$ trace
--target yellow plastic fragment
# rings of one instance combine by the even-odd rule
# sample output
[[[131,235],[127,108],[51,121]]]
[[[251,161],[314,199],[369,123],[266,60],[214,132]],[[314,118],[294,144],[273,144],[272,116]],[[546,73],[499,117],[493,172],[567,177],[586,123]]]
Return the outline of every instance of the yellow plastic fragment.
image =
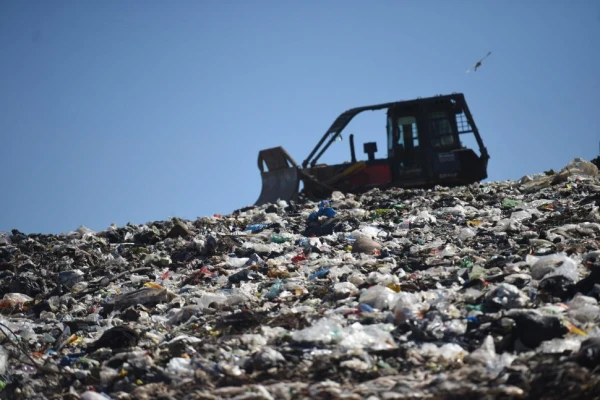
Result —
[[[147,287],[157,289],[161,289],[163,288],[160,284],[153,282],[148,282],[144,284],[144,287]]]
[[[65,345],[78,344],[82,342],[83,342],[83,338],[80,337],[74,334],[72,334],[69,338],[65,344]]]
[[[567,327],[571,333],[573,333],[577,334],[581,336],[586,336],[587,334],[587,333],[573,325],[572,323],[568,322],[567,325]]]
[[[401,291],[401,287],[400,284],[396,283],[391,283],[387,285],[387,287],[397,293]]]

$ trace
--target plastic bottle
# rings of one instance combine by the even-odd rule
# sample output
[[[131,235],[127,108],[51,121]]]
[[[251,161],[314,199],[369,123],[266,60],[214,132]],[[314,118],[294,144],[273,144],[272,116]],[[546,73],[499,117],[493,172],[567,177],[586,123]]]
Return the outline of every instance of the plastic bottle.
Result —
[[[263,230],[269,227],[269,225],[265,224],[253,224],[248,226],[247,226],[245,230],[247,231],[258,232]]]
[[[284,237],[283,235],[277,234],[273,234],[270,239],[271,242],[274,243],[284,243],[288,241],[288,238]]]
[[[280,279],[276,279],[274,283],[265,296],[265,298],[269,299],[273,299],[277,297],[282,290],[283,290],[284,284]]]

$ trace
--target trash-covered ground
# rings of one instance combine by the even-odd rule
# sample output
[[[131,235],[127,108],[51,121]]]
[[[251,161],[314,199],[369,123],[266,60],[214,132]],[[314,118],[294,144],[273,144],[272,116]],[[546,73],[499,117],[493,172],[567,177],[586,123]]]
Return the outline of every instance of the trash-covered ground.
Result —
[[[67,235],[26,234],[16,231],[0,233],[1,299],[0,398],[11,399],[411,399],[551,399],[600,398],[600,307],[600,180],[597,167],[577,158],[561,171],[529,176],[515,182],[492,182],[457,188],[373,190],[359,196],[334,193],[329,201],[273,204],[190,221],[176,219],[139,225],[113,226],[99,233],[82,227]]]

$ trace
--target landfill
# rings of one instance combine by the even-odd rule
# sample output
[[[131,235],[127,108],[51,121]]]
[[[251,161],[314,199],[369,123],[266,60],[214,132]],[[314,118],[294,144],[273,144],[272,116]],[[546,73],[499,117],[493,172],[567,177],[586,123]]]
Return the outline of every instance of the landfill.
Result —
[[[483,182],[466,186],[423,189],[374,189],[358,194],[335,192],[326,201],[283,201],[258,207],[248,206],[225,215],[115,226],[96,232],[85,227],[60,235],[24,233],[16,229],[0,233],[0,399],[9,399],[353,399],[600,399],[600,177],[596,165],[576,158],[561,170],[526,176],[516,181]]]

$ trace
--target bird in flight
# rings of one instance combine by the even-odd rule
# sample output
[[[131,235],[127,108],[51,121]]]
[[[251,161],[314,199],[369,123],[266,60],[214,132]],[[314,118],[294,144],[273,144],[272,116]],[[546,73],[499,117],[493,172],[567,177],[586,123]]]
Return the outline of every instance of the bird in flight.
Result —
[[[481,66],[483,61],[488,57],[491,55],[491,51],[489,52],[488,52],[486,56],[483,57],[483,58],[476,62],[474,66],[466,71],[468,73],[472,71],[474,72]]]

